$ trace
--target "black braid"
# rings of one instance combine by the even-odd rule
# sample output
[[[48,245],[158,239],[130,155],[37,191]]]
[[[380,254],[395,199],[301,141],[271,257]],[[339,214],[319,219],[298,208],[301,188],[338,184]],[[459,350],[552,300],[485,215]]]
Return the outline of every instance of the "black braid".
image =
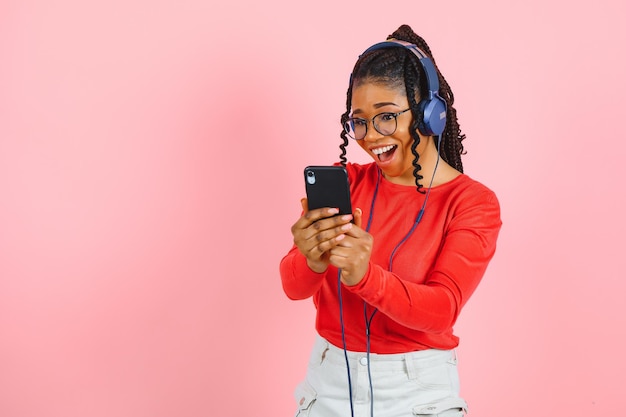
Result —
[[[423,186],[420,181],[424,177],[418,172],[422,169],[419,163],[419,155],[416,149],[421,140],[417,132],[419,124],[422,122],[423,116],[422,112],[419,109],[419,104],[415,98],[416,94],[415,93],[416,89],[419,84],[419,72],[415,70],[414,61],[407,56],[405,60],[404,70],[405,78],[405,88],[407,92],[407,97],[413,117],[413,122],[409,129],[413,142],[411,146],[411,150],[414,157],[412,164],[414,168],[413,173],[418,192],[422,192],[422,188]]]
[[[346,153],[346,147],[349,143],[346,132],[343,128],[339,136],[342,138],[343,142],[340,146],[341,153],[340,156],[341,165],[345,167],[347,162]],[[352,82],[351,82],[348,89],[347,96],[347,101],[346,106],[348,111],[341,116],[341,125],[343,127],[348,118],[351,106],[352,88]]]
[[[424,97],[427,90],[426,79],[423,69],[413,53],[402,48],[382,48],[363,55],[357,60],[352,73],[351,80],[347,93],[346,111],[341,117],[342,127],[350,115],[353,88],[366,82],[373,82],[387,85],[393,88],[399,88],[404,86],[413,117],[413,123],[410,128],[410,133],[414,141],[411,148],[414,156],[413,171],[418,191],[423,187],[420,180],[424,177],[418,173],[422,169],[418,162],[419,158],[416,148],[419,143],[418,127],[422,120],[422,115],[415,97],[417,91],[419,97]],[[439,94],[447,103],[447,116],[445,129],[440,141],[439,152],[443,160],[462,173],[463,167],[461,157],[465,152],[462,142],[466,137],[461,132],[454,106],[454,95],[449,85],[437,67],[436,63],[428,44],[407,25],[402,25],[388,37],[412,43],[429,55],[437,71],[440,85]],[[342,165],[346,163],[346,147],[349,142],[344,130],[340,135],[344,142],[340,145],[341,153],[340,158]]]

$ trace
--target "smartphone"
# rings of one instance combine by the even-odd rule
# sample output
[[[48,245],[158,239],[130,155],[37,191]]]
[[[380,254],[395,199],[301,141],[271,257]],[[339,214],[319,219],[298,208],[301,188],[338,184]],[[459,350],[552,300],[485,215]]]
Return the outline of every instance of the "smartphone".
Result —
[[[325,207],[338,208],[339,212],[338,215],[348,214],[352,214],[349,180],[346,169],[342,166],[307,166],[304,170],[304,177],[309,210]]]

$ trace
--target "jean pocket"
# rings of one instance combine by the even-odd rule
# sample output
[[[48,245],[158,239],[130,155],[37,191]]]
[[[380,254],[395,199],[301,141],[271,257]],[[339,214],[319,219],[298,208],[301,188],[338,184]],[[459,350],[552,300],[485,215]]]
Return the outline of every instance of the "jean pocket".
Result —
[[[414,381],[424,390],[449,390],[453,392],[458,391],[458,371],[456,365],[446,362],[435,366],[427,367],[418,370]]]
[[[448,397],[441,400],[427,404],[417,406],[413,408],[413,415],[420,417],[462,417],[467,411],[467,403],[462,398],[456,397]]]
[[[295,417],[305,417],[309,416],[312,407],[315,402],[317,395],[316,391],[305,381],[304,381],[298,385],[294,393],[294,397],[295,397],[298,405],[298,409]]]

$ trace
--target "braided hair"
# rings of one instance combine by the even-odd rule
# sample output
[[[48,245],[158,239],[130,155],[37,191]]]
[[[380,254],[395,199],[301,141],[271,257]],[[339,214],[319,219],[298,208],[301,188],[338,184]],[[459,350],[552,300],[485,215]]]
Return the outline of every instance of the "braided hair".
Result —
[[[420,181],[423,177],[420,173],[419,155],[416,149],[421,140],[418,134],[418,127],[423,118],[423,114],[419,110],[418,102],[414,97],[426,97],[428,92],[426,75],[415,54],[406,48],[383,48],[374,50],[360,56],[355,65],[351,77],[351,82],[347,91],[346,111],[341,117],[341,124],[344,125],[350,114],[353,88],[369,82],[386,85],[391,88],[400,89],[404,87],[413,118],[413,122],[409,129],[413,142],[411,149],[414,156],[413,165],[413,173],[418,191],[423,192]],[[438,143],[438,151],[442,159],[457,170],[463,172],[461,157],[465,152],[462,142],[465,138],[460,129],[454,105],[454,95],[449,85],[437,67],[429,47],[424,39],[418,35],[407,25],[402,25],[387,38],[409,42],[415,45],[430,57],[436,69],[440,85],[439,96],[447,102],[447,115],[445,129]],[[340,135],[344,142],[340,146],[340,160],[342,165],[347,164],[346,147],[349,141],[344,130]]]

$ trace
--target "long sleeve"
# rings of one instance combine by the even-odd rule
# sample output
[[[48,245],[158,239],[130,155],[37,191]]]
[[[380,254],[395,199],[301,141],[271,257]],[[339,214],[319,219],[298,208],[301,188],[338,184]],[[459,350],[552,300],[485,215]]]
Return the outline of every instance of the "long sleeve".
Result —
[[[465,175],[461,175],[449,182],[431,189],[428,198],[413,187],[395,184],[378,177],[376,164],[365,165],[347,164],[350,179],[352,206],[363,210],[363,219],[368,219],[364,228],[373,236],[374,242],[367,274],[356,286],[338,286],[338,270],[331,265],[325,273],[318,274],[310,270],[303,255],[294,246],[280,262],[280,271],[283,289],[289,299],[305,299],[311,297],[317,311],[316,328],[319,334],[338,347],[345,341],[348,349],[363,352],[368,345],[367,333],[372,353],[396,353],[431,348],[450,349],[458,345],[458,338],[453,332],[453,327],[463,307],[479,284],[496,249],[496,243],[501,225],[499,204],[494,192]],[[409,237],[405,240],[425,202],[426,206],[423,217]]]
[[[295,245],[280,262],[280,272],[283,289],[288,298],[295,300],[305,299],[315,294],[320,288],[324,279],[325,273],[317,273],[311,270],[308,266],[305,257],[300,253]]]
[[[428,274],[424,282],[418,283],[411,277],[400,276],[380,266],[371,263],[367,274],[358,285],[346,288],[395,321],[411,329],[432,332],[441,332],[452,327],[464,305],[476,288],[495,252],[497,236],[501,226],[499,205],[495,196],[486,190],[483,194],[465,201],[455,211],[445,233],[440,250],[433,268]]]

